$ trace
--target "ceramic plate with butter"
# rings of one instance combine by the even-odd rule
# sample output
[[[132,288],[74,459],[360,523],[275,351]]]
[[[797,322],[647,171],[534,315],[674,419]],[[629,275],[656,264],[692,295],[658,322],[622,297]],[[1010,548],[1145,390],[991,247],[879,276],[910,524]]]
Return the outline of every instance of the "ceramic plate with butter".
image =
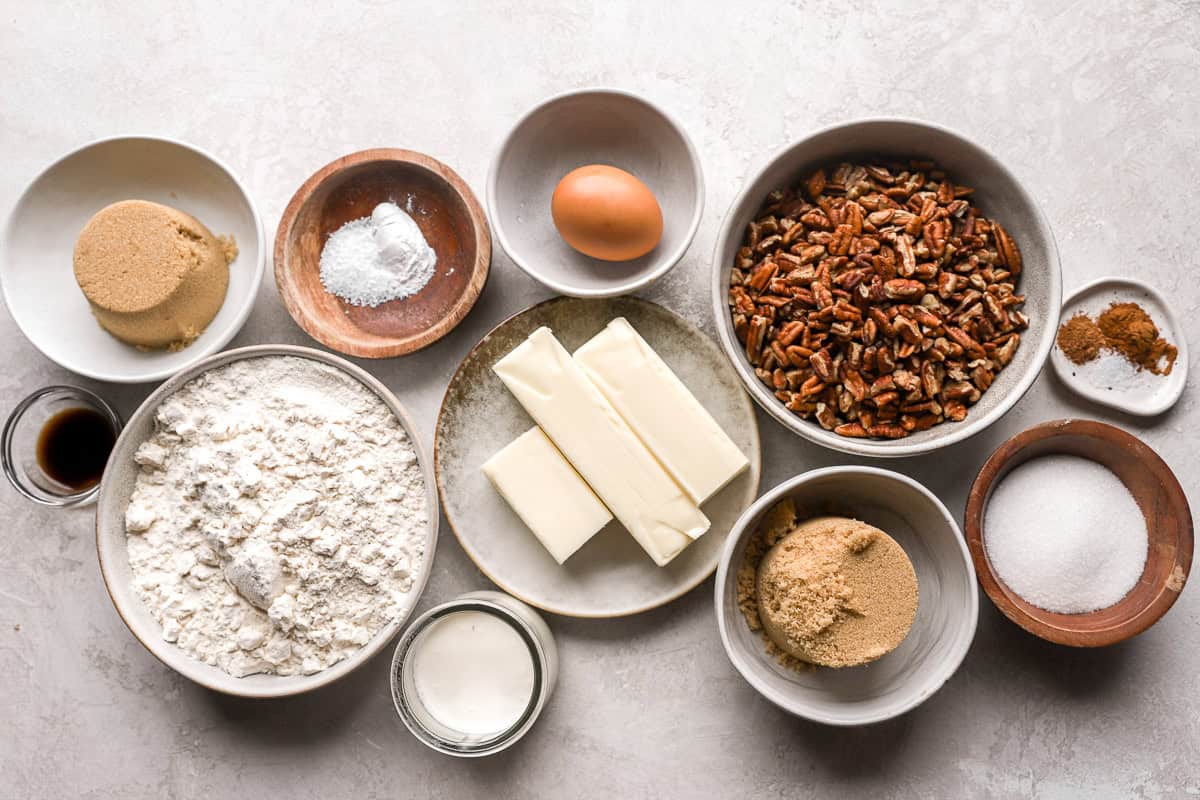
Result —
[[[760,469],[760,448],[755,412],[737,377],[717,346],[696,327],[658,305],[632,297],[592,300],[559,297],[524,310],[497,326],[467,355],[449,384],[440,412],[436,434],[435,468],[444,511],[462,546],[482,572],[505,591],[545,611],[575,617],[614,617],[638,613],[662,605],[694,588],[715,570],[727,532],[757,494]],[[484,476],[481,467],[491,457],[533,426],[534,422],[492,370],[492,366],[541,326],[549,327],[567,350],[573,352],[618,317],[625,317],[691,391],[749,461],[751,466],[700,506],[712,527],[665,566],[660,569],[617,520],[609,523],[560,566]]]

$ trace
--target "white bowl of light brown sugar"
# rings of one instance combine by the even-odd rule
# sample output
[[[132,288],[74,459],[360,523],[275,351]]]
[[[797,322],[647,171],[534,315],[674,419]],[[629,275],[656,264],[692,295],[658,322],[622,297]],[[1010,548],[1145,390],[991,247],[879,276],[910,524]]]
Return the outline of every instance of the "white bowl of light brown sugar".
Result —
[[[742,515],[727,538],[716,578],[716,609],[723,645],[736,670],[764,697],[792,714],[825,724],[851,726],[875,723],[903,714],[931,696],[952,676],[968,651],[977,625],[978,607],[974,567],[958,526],[943,504],[925,487],[902,474],[873,467],[845,466],[812,470],[782,483],[764,495]]]
[[[148,136],[122,136],[93,141],[61,157],[37,176],[19,198],[0,237],[0,289],[18,328],[43,355],[65,368],[94,379],[122,383],[161,381],[224,348],[240,330],[252,310],[264,270],[266,254],[261,220],[251,197],[232,170],[215,156],[181,141]]]

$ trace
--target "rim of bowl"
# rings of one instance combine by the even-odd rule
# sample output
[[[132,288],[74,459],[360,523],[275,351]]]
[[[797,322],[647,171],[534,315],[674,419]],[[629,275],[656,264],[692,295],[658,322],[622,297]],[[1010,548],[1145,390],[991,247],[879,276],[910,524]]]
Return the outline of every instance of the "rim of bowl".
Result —
[[[983,465],[972,482],[964,512],[964,526],[971,557],[977,566],[977,579],[990,601],[1006,618],[1030,634],[1054,644],[1080,648],[1109,646],[1141,634],[1157,623],[1177,601],[1187,581],[1193,557],[1194,529],[1186,494],[1173,471],[1156,451],[1136,436],[1114,425],[1091,419],[1065,418],[1040,423],[1017,433],[1000,444]],[[984,544],[986,511],[994,490],[1009,472],[1029,459],[1014,464],[1013,460],[1030,446],[1064,433],[1091,439],[1103,439],[1096,431],[1103,431],[1128,446],[1128,457],[1142,464],[1152,464],[1166,480],[1161,482],[1164,492],[1178,498],[1189,517],[1180,523],[1176,545],[1176,565],[1181,571],[1179,591],[1171,591],[1168,587],[1174,575],[1157,587],[1157,592],[1133,617],[1115,626],[1101,630],[1083,631],[1042,621],[1009,599],[1021,596],[1002,580],[992,566]],[[1075,615],[1058,614],[1043,609],[1044,613],[1060,617],[1088,617],[1096,611]],[[1150,546],[1154,546],[1153,534],[1148,531]],[[1101,461],[1078,455],[1106,467]],[[1139,502],[1139,511],[1146,515]]]
[[[652,284],[676,266],[690,247],[699,228],[705,204],[705,183],[700,159],[694,144],[677,118],[663,107],[643,96],[625,89],[601,86],[575,89],[556,94],[542,101],[526,112],[508,130],[490,162],[486,186],[487,214],[493,231],[506,255],[527,275],[539,283],[563,295],[592,299],[610,297],[631,293]],[[516,133],[535,115],[551,105],[585,95],[604,95],[617,96],[642,104],[661,117],[674,129],[684,144],[696,183],[696,201],[686,234],[679,244],[655,269],[618,285],[601,289],[583,289],[549,277],[515,253],[495,210],[498,206],[498,168],[511,146]]]
[[[1053,370],[1057,377],[1070,391],[1087,400],[1125,413],[1143,417],[1154,417],[1170,409],[1181,397],[1185,388],[1189,369],[1189,355],[1185,332],[1173,307],[1164,294],[1148,283],[1137,278],[1122,276],[1104,276],[1081,284],[1062,300],[1061,309],[1065,310],[1077,302],[1086,293],[1105,285],[1120,286],[1148,295],[1160,305],[1166,318],[1165,322],[1177,340],[1171,343],[1177,347],[1177,357],[1173,369],[1182,373],[1177,390],[1155,403],[1143,407],[1127,403],[1123,404],[1110,399],[1105,391],[1094,390],[1085,383],[1069,375],[1069,366],[1051,355],[1050,362]]]
[[[718,338],[751,396],[760,407],[789,430],[807,440],[832,450],[858,455],[887,458],[925,454],[965,440],[989,427],[1010,411],[1030,389],[1043,370],[1051,352],[1062,306],[1061,261],[1053,231],[1043,211],[1018,178],[994,153],[959,131],[931,122],[903,116],[859,118],[822,127],[784,145],[773,152],[747,177],[731,202],[721,223],[712,260],[712,299]],[[1049,257],[1049,312],[1045,319],[1045,333],[1037,343],[1033,362],[1017,383],[989,412],[955,423],[941,435],[921,443],[910,443],[906,439],[888,440],[856,439],[840,436],[793,414],[764,389],[751,370],[734,336],[726,299],[729,286],[722,279],[725,264],[722,255],[730,238],[742,232],[732,230],[733,212],[748,196],[753,185],[785,156],[816,137],[860,126],[882,123],[911,125],[954,138],[982,154],[1009,180],[1022,200],[1031,210],[1038,227],[1046,238]]]
[[[26,331],[12,311],[13,302],[6,282],[0,281],[0,289],[11,316],[24,336],[43,356],[73,373],[98,380],[126,384],[150,383],[167,379],[181,370],[189,368],[205,358],[221,351],[241,330],[253,309],[260,288],[266,261],[266,237],[260,213],[252,197],[240,179],[224,161],[207,150],[172,137],[147,134],[127,134],[103,137],[89,141],[63,154],[45,167],[27,184],[9,213],[0,242],[0,259],[8,262],[10,245],[17,210],[25,204],[34,186],[51,171],[67,160],[91,148],[115,142],[141,140],[169,144],[189,151],[212,163],[232,181],[243,198],[252,215],[257,240],[258,258],[255,264],[249,289],[228,330],[202,347],[197,347],[198,341],[189,346],[188,353],[193,359],[180,366],[173,366],[134,376],[105,372],[86,366],[78,367],[65,364],[46,353]]]
[[[956,672],[972,646],[978,623],[979,604],[974,565],[958,524],[945,505],[933,492],[915,479],[896,471],[874,466],[842,465],[809,470],[786,480],[766,492],[738,518],[725,542],[716,574],[714,596],[720,637],[727,656],[740,675],[762,696],[788,713],[816,722],[841,727],[852,727],[873,724],[901,716],[924,702],[938,691]],[[900,483],[922,495],[940,514],[957,546],[970,589],[967,593],[967,627],[955,652],[939,664],[936,684],[889,712],[866,715],[852,719],[835,716],[798,707],[793,701],[762,683],[740,663],[740,659],[755,657],[735,648],[725,612],[724,595],[733,559],[750,530],[750,522],[781,498],[799,487],[816,479],[836,474],[877,476]]]
[[[273,275],[282,301],[291,318],[305,333],[320,343],[344,355],[366,358],[390,358],[411,354],[436,343],[458,326],[475,305],[489,277],[492,256],[491,227],[487,216],[469,185],[457,172],[440,160],[421,152],[402,148],[381,147],[359,150],[334,159],[314,171],[294,192],[281,216],[273,245]],[[298,301],[293,282],[287,278],[291,234],[302,207],[308,203],[316,189],[348,168],[373,162],[395,162],[422,168],[443,183],[463,202],[472,226],[476,252],[472,269],[479,279],[473,278],[447,315],[440,318],[422,333],[405,339],[376,335],[387,342],[374,343],[365,348],[369,353],[348,352],[344,341],[326,329],[322,316],[309,314],[309,308]]]
[[[101,481],[94,526],[97,557],[103,582],[113,607],[131,634],[146,650],[166,667],[199,685],[222,694],[246,698],[263,699],[293,696],[307,693],[335,682],[357,670],[390,644],[411,617],[427,585],[435,556],[439,529],[440,505],[433,468],[408,411],[390,389],[364,369],[335,354],[299,345],[252,345],[214,354],[178,372],[152,392],[129,418],[114,446]],[[172,643],[157,640],[152,644],[141,637],[130,622],[122,605],[114,595],[101,541],[100,504],[105,502],[106,481],[114,461],[141,416],[152,412],[167,397],[201,373],[237,361],[266,356],[291,356],[313,360],[335,367],[357,380],[378,396],[400,421],[413,444],[424,482],[427,507],[426,550],[422,567],[409,593],[412,599],[403,613],[383,628],[354,654],[322,671],[301,678],[300,686],[281,688],[267,687],[245,690],[235,684],[223,685],[223,681],[192,672],[192,664],[206,666]],[[188,670],[177,668],[160,655],[159,648],[174,647],[189,661]],[[242,680],[212,667],[231,682]],[[376,643],[376,638],[388,627],[390,632]]]

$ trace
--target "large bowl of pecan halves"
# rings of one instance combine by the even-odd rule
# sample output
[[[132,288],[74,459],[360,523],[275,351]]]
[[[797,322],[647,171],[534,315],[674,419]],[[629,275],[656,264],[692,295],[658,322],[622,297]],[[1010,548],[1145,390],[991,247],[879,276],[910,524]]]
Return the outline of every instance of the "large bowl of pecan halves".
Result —
[[[715,254],[713,296],[721,341],[754,399],[783,424],[807,439],[837,450],[872,456],[910,456],[960,441],[987,427],[1010,409],[1034,382],[1049,354],[1059,317],[1061,278],[1057,250],[1047,222],[1019,181],[987,151],[954,132],[926,123],[893,119],[852,122],[826,129],[786,148],[746,182],[723,223]]]

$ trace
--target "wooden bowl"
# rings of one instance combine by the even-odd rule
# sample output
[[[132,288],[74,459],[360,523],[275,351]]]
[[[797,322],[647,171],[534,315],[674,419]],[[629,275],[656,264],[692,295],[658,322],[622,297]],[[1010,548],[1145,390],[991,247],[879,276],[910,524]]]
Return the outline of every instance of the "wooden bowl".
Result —
[[[298,189],[284,212],[275,238],[274,265],[276,282],[285,306],[299,326],[320,343],[349,356],[384,359],[414,352],[442,338],[462,320],[475,303],[487,280],[491,258],[491,238],[486,216],[470,188],[451,168],[428,156],[403,149],[370,149],[344,156],[321,168]],[[436,274],[419,293],[374,307],[354,306],[324,290],[319,274],[319,257],[329,235],[351,220],[370,215],[376,205],[389,200],[408,210],[437,256]]]
[[[1088,420],[1059,420],[1042,423],[1007,440],[986,462],[972,486],[965,511],[965,532],[980,584],[997,608],[1019,626],[1045,640],[1074,647],[1097,647],[1113,644],[1135,636],[1153,625],[1176,601],[1187,579],[1193,555],[1193,524],[1186,496],[1171,469],[1148,445],[1125,431],[1100,422]],[[1063,614],[1043,610],[1025,601],[1001,581],[991,567],[983,542],[986,508],[994,486],[1013,468],[1035,457],[1052,454],[1068,454],[1090,459],[1108,468],[1126,485],[1145,517],[1149,539],[1147,560],[1136,586],[1114,606],[1083,614]]]

